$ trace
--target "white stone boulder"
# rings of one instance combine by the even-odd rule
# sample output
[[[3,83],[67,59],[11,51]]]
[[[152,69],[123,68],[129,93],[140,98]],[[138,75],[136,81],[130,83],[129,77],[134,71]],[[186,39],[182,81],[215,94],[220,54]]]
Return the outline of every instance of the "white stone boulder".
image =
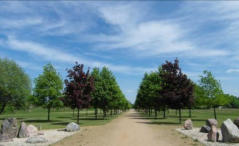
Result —
[[[78,131],[80,128],[81,127],[77,124],[73,122],[70,123],[66,126],[65,131],[70,132]]]
[[[35,136],[33,137],[29,137],[26,141],[26,143],[36,144],[37,143],[46,143],[47,141],[47,139],[43,137],[39,137]]]
[[[33,125],[28,125],[27,128],[27,132],[30,137],[38,135],[38,131],[37,127],[36,127]]]
[[[29,136],[29,134],[27,130],[27,126],[25,122],[22,122],[19,129],[18,136],[20,138],[30,137]]]
[[[193,126],[193,124],[191,120],[192,119],[189,119],[185,121],[184,124],[184,129],[188,130],[192,130]]]
[[[222,135],[223,139],[223,142],[231,142],[238,143],[239,141],[239,130],[235,124],[233,123],[231,119],[228,119],[222,123],[221,130]]]

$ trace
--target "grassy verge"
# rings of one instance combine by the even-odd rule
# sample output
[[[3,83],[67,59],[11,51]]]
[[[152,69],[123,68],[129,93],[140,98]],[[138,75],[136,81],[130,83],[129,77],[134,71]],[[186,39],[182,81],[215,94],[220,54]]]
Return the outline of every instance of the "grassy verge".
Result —
[[[150,117],[146,114],[143,112],[141,112],[141,115],[146,119],[150,119],[152,122],[152,124],[160,124],[177,125],[181,125],[179,122],[178,115],[176,115],[176,111],[174,110],[169,110],[169,113],[167,110],[166,114],[166,118],[164,120],[163,117],[163,112],[160,112],[157,117],[157,119],[155,119],[154,115],[150,116]],[[205,121],[210,118],[214,118],[213,113],[213,109],[196,109],[192,110],[192,116],[191,118],[193,122],[194,127],[200,127],[204,125],[205,125]],[[219,121],[218,127],[220,127],[223,121],[229,118],[233,120],[239,117],[239,109],[217,109],[217,117],[218,123]],[[186,109],[184,110],[182,110],[182,121],[183,121],[189,118],[188,110]]]
[[[66,109],[59,111],[52,111],[51,114],[51,120],[47,122],[47,110],[45,109],[39,108],[35,108],[30,111],[17,111],[14,113],[7,113],[0,115],[0,125],[4,119],[10,117],[16,117],[19,123],[22,121],[26,122],[28,124],[32,124],[38,127],[40,126],[43,129],[54,129],[63,128],[70,122],[76,122],[76,116],[77,116],[75,111],[75,115],[73,118],[73,113],[71,109]],[[81,110],[80,113],[80,126],[88,126],[101,125],[105,124],[109,122],[117,116],[108,116],[104,121],[103,117],[103,115],[101,112],[98,116],[98,119],[96,120],[94,115],[94,111],[95,110],[92,109],[88,110]]]

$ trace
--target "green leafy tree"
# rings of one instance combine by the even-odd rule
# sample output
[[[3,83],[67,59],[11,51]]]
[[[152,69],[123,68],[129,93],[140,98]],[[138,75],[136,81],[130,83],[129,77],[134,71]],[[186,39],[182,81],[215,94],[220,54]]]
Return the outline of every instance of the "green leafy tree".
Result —
[[[38,76],[35,80],[34,97],[36,97],[35,101],[37,105],[43,106],[43,107],[47,108],[48,112],[48,122],[50,119],[50,114],[51,108],[56,107],[62,106],[63,104],[59,98],[62,94],[61,92],[63,88],[63,83],[60,77],[60,76],[55,69],[52,64],[48,64],[44,66],[43,73]]]
[[[23,70],[22,68],[17,65],[14,61],[7,59],[1,59],[0,57],[0,114],[4,112],[5,108],[8,106],[12,107],[14,109],[18,109],[26,107],[26,103],[27,99],[30,95],[31,91],[31,82],[28,76]]]
[[[201,78],[199,82],[200,87],[204,90],[202,96],[204,99],[204,101],[208,106],[213,107],[214,111],[214,118],[217,119],[216,110],[216,109],[218,106],[222,106],[228,104],[230,100],[224,96],[224,94],[219,81],[217,81],[214,77],[211,72],[205,70],[204,72],[203,70],[203,75],[199,77]]]

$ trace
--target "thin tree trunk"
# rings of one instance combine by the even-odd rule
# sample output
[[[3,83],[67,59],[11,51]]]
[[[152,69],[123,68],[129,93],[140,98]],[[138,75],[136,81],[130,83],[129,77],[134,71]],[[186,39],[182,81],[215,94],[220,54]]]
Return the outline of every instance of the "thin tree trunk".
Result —
[[[1,106],[0,114],[2,114],[3,113],[5,108],[7,104],[8,103],[3,103],[2,108]]]
[[[48,121],[50,121],[50,107],[48,107]]]
[[[176,117],[178,114],[178,110],[176,108]]]
[[[166,110],[165,106],[163,110],[164,114],[163,112],[163,117],[165,120],[166,116]]]
[[[99,109],[95,108],[95,119],[98,119],[98,110]]]
[[[73,110],[73,119],[75,117],[74,110],[75,112],[75,107]]]
[[[157,119],[157,110],[155,108],[155,119]]]
[[[78,111],[77,116],[77,124],[79,124],[80,111],[80,110],[81,109],[77,108],[78,109],[77,113]]]
[[[181,124],[182,119],[181,118],[181,108],[179,108],[179,123]]]
[[[212,107],[214,108],[214,118],[217,119],[216,110],[216,106]]]

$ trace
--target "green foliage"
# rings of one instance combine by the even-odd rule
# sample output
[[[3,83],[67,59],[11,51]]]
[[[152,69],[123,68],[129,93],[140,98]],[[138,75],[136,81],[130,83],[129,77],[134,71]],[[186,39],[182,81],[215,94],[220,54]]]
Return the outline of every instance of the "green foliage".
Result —
[[[93,105],[96,110],[96,115],[97,113],[97,108],[99,108],[103,110],[105,114],[109,110],[116,110],[120,109],[124,110],[129,108],[130,106],[129,102],[127,101],[118,84],[114,76],[110,70],[107,68],[105,67],[104,66],[100,72],[99,68],[94,68],[91,74],[93,76],[94,80],[94,90],[92,93],[92,98],[93,96],[92,103]]]
[[[44,70],[43,73],[38,76],[35,80],[34,97],[36,97],[32,99],[36,105],[41,106],[42,106],[48,109],[48,113],[49,112],[52,107],[58,107],[63,105],[63,104],[59,99],[60,96],[62,95],[61,92],[63,88],[63,83],[59,75],[51,64],[46,64],[48,65],[44,66]],[[48,118],[49,120],[49,117]]]
[[[11,106],[10,109],[19,109],[25,107],[26,107],[26,100],[29,95],[30,97],[31,89],[31,82],[28,76],[23,70],[22,68],[17,65],[14,61],[7,59],[1,59],[0,57],[0,114],[3,112],[6,106]]]
[[[226,98],[221,87],[220,82],[215,79],[211,72],[207,71],[203,71],[203,75],[199,77],[201,78],[199,84],[203,92],[202,91],[202,96],[204,99],[203,103],[204,101],[208,106],[212,106],[212,107],[225,105],[229,103],[229,98]]]

